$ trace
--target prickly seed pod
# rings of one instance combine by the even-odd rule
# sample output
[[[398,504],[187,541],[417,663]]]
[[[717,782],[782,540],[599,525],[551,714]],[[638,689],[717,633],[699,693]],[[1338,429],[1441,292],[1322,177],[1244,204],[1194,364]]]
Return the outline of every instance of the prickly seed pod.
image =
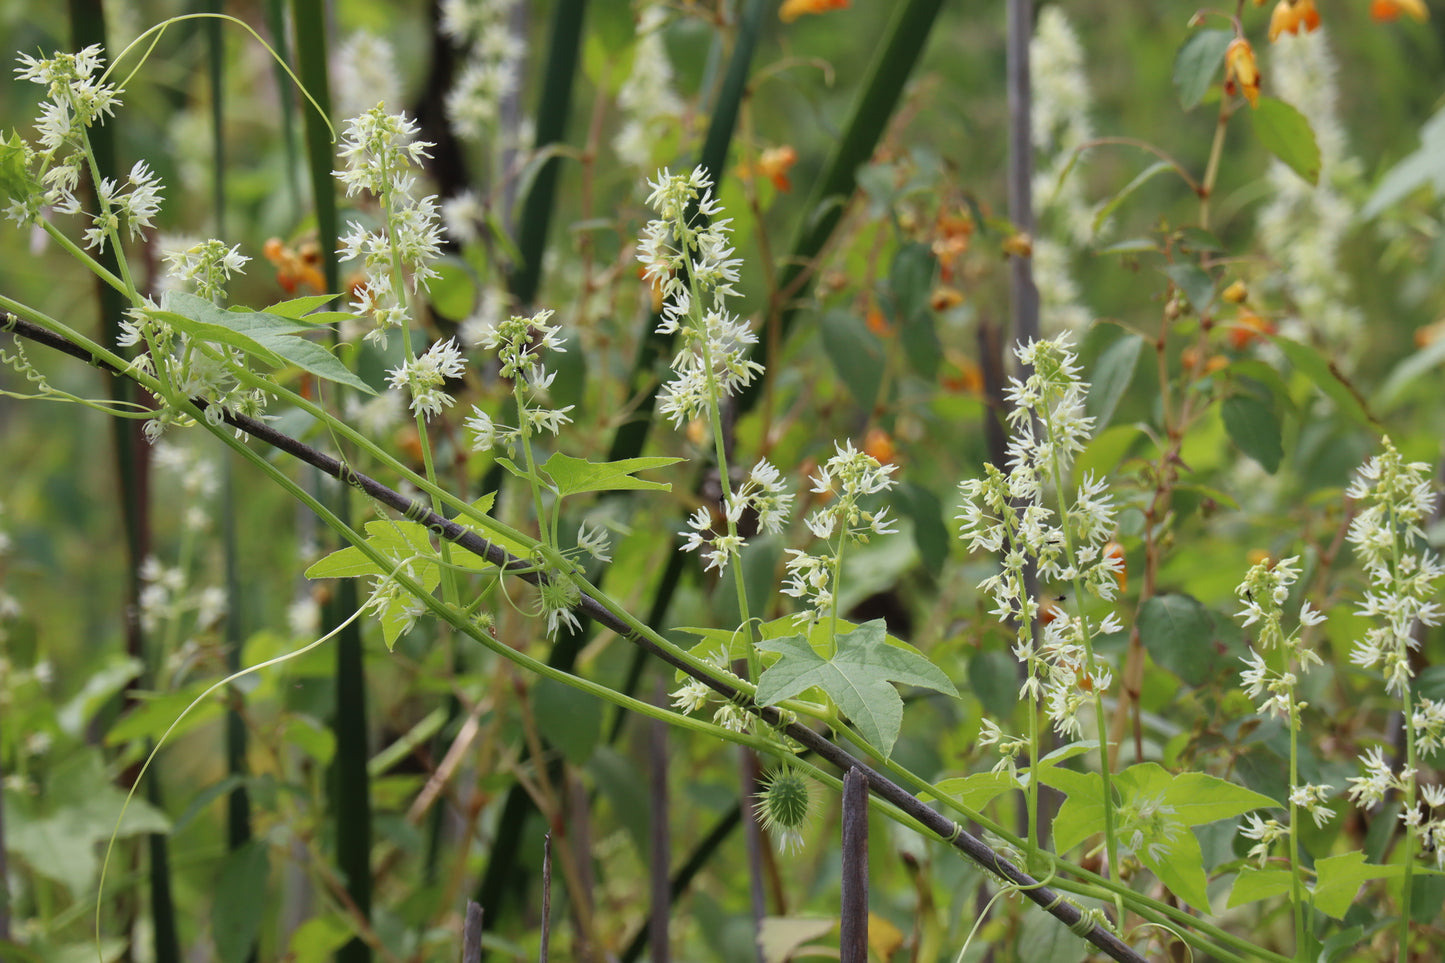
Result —
[[[758,817],[763,827],[773,835],[780,850],[790,850],[802,848],[801,832],[808,820],[811,808],[811,794],[807,778],[786,763],[764,776],[762,791],[758,795]]]

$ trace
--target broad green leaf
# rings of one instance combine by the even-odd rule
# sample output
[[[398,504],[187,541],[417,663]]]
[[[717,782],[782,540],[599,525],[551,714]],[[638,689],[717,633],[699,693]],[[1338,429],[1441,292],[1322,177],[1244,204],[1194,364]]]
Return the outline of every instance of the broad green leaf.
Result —
[[[1161,838],[1146,841],[1134,854],[1178,899],[1196,908],[1207,911],[1210,907],[1207,889],[1208,882],[1203,863],[1203,855],[1197,838],[1192,830],[1175,825],[1169,833],[1163,834]]]
[[[1193,225],[1187,225],[1177,230],[1174,235],[1178,246],[1180,250],[1198,253],[1217,252],[1222,252],[1226,250],[1223,244],[1214,233],[1206,229]]]
[[[426,528],[418,523],[407,521],[375,520],[365,524],[366,542],[376,550],[392,560],[393,564],[385,568],[380,567],[354,545],[331,553],[311,565],[304,574],[311,579],[389,574],[396,563],[419,556],[418,560],[412,562],[413,570],[419,568],[423,560],[435,558],[437,554]]]
[[[1093,437],[1074,463],[1079,478],[1087,471],[1092,471],[1096,476],[1103,477],[1114,472],[1126,456],[1130,454],[1142,440],[1148,440],[1148,434],[1137,424],[1119,424],[1105,428]]]
[[[1403,874],[1403,866],[1397,865],[1384,866],[1368,864],[1362,851],[1355,851],[1316,860],[1315,867],[1317,878],[1313,889],[1315,909],[1341,921],[1353,902],[1360,886],[1369,880],[1395,877]]]
[[[942,570],[947,559],[952,542],[952,537],[944,520],[944,508],[937,495],[923,486],[910,481],[903,481],[893,491],[894,503],[900,515],[913,521],[913,539],[920,558],[929,571],[937,572]]]
[[[993,800],[1009,790],[1023,788],[1018,778],[1006,771],[976,773],[965,777],[950,778],[936,783],[937,796],[949,796],[965,807],[979,813]],[[931,793],[922,793],[919,798],[927,802],[936,795]]]
[[[1204,316],[1213,305],[1215,298],[1215,282],[1202,268],[1191,262],[1182,262],[1165,266],[1162,270],[1185,296],[1196,315]]]
[[[1375,422],[1359,392],[1340,372],[1334,363],[1324,358],[1311,346],[1276,335],[1264,334],[1286,357],[1294,368],[1302,373],[1346,414],[1363,426],[1371,427]]]
[[[662,468],[684,460],[680,458],[660,456],[630,458],[612,462],[595,463],[556,452],[540,467],[552,480],[559,498],[581,493],[626,490],[671,491],[671,484],[640,479],[632,477],[636,472]]]
[[[532,688],[530,695],[532,710],[539,732],[574,765],[584,764],[597,746],[603,727],[602,703],[594,696],[557,681],[542,677]]]
[[[1407,356],[1392,370],[1374,396],[1373,403],[1377,410],[1389,411],[1404,397],[1408,389],[1425,375],[1445,362],[1445,338],[1437,338],[1419,350]],[[1432,393],[1438,390],[1438,381],[1432,381],[1426,388]]]
[[[1088,956],[1089,944],[1071,932],[1069,928],[1058,919],[1047,913],[1033,912],[1024,915],[1017,942],[1012,948],[1014,959],[1028,961],[1047,961],[1051,963],[1081,963]]]
[[[758,944],[764,963],[784,963],[789,959],[812,955],[796,952],[805,945],[829,934],[838,928],[838,920],[834,918],[776,917],[765,917],[758,932]]]
[[[1066,798],[1060,807],[1052,827],[1056,851],[1060,854],[1066,853],[1094,834],[1104,830],[1104,814],[1102,780],[1098,771],[1082,772],[1055,767],[1040,768],[1038,776],[1040,783],[1065,792]]]
[[[437,314],[452,321],[460,322],[471,314],[477,299],[477,286],[474,276],[464,261],[454,256],[447,256],[438,260],[433,266],[438,276],[430,280],[427,285],[428,301]]]
[[[1303,114],[1294,107],[1275,98],[1265,96],[1259,98],[1258,104],[1250,113],[1255,133],[1262,146],[1313,186],[1318,183],[1321,164],[1321,155],[1312,128]]]
[[[1006,717],[1011,713],[1018,701],[1018,660],[1005,650],[975,653],[968,663],[968,691],[978,699],[989,713],[996,717]]]
[[[117,831],[116,822],[125,803],[125,793],[116,788],[95,747],[85,747],[56,763],[49,771],[41,796],[19,805],[13,796],[5,800],[6,845],[37,873],[64,885],[74,900],[92,894],[99,867],[99,853],[114,830],[121,839],[144,833],[166,833],[170,827],[165,815],[141,798],[132,798]]]
[[[1173,73],[1173,82],[1182,107],[1187,111],[1198,105],[1202,100],[1224,59],[1225,53],[1234,36],[1233,31],[1220,29],[1198,30],[1181,46],[1176,56]]]
[[[211,919],[217,955],[222,963],[245,963],[256,944],[265,915],[268,894],[269,861],[267,845],[259,839],[252,839],[230,853],[223,864],[215,885]]]
[[[1233,817],[1259,808],[1278,808],[1280,803],[1267,796],[1223,779],[1200,772],[1185,772],[1168,778],[1166,798],[1180,820],[1190,826],[1202,825]],[[1168,771],[1156,766],[1161,773]],[[1148,763],[1140,765],[1155,766]]]
[[[1367,221],[1428,183],[1432,186],[1437,198],[1445,196],[1445,109],[1440,109],[1421,128],[1421,147],[1401,160],[1385,174],[1358,215]]]
[[[320,294],[286,300],[270,305],[263,309],[263,313],[293,320],[308,320],[313,325],[318,323],[319,318],[313,317],[306,319],[306,316],[340,296],[332,294]],[[339,312],[327,312],[328,315],[347,316]]]
[[[90,668],[80,691],[57,711],[56,720],[62,731],[73,737],[80,737],[98,710],[143,671],[144,665],[140,660],[128,657],[122,658],[112,658]]]
[[[645,780],[639,779],[634,763],[609,746],[603,745],[594,750],[585,767],[603,796],[611,805],[618,819],[631,837],[639,853],[647,853],[649,846],[649,826],[651,811]]]
[[[0,139],[0,202],[24,199],[34,196],[39,185],[30,170],[31,151],[24,139],[12,131],[8,138]]]
[[[344,384],[371,395],[377,393],[321,345],[295,336],[299,332],[314,330],[315,324],[261,312],[224,310],[208,301],[183,292],[169,292],[162,299],[161,316],[180,330],[200,339],[230,345],[275,367],[289,363],[321,378]]]
[[[1086,410],[1095,420],[1095,430],[1101,430],[1108,425],[1119,402],[1133,378],[1138,358],[1144,339],[1136,333],[1127,333],[1118,338],[1103,351],[1094,367],[1093,381],[1090,387],[1086,403]]]
[[[1232,908],[1255,901],[1289,895],[1291,891],[1292,874],[1285,870],[1261,870],[1249,865],[1241,869],[1234,882],[1226,906]]]
[[[1098,233],[1102,225],[1124,201],[1143,185],[1159,174],[1174,170],[1173,164],[1162,161],[1158,161],[1143,170],[1110,199],[1098,208],[1093,219],[1091,228],[1094,233]]]
[[[163,693],[131,693],[140,700],[128,709],[125,713],[105,734],[105,744],[113,747],[140,738],[158,739],[180,716],[183,711],[212,684],[209,678],[191,684],[178,691]],[[224,708],[220,699],[211,699],[192,710],[171,734],[171,738],[177,738],[220,715]]]
[[[1224,400],[1221,409],[1222,419],[1230,438],[1240,450],[1258,463],[1271,476],[1278,470],[1283,454],[1280,423],[1272,408],[1257,398],[1247,395],[1232,395]]]
[[[889,276],[889,282],[896,312],[893,321],[904,324],[916,314],[926,311],[929,306],[933,279],[937,268],[936,259],[928,245],[912,241],[901,246],[894,255]]]
[[[834,656],[825,660],[801,635],[759,642],[757,647],[782,655],[758,679],[757,701],[768,706],[795,696],[809,688],[818,687],[829,695],[868,741],[887,757],[897,737],[902,718],[902,701],[891,682],[915,685],[956,696],[957,692],[948,677],[917,650],[889,644],[882,619],[866,622],[854,631],[837,635]]]
[[[870,411],[879,400],[877,396],[885,364],[885,352],[881,340],[869,330],[865,321],[854,313],[839,309],[827,311],[821,321],[821,335],[823,348],[839,378],[845,383],[860,407]]]
[[[1208,609],[1190,595],[1181,593],[1157,595],[1146,602],[1139,615],[1138,628],[1146,648],[1156,663],[1177,675],[1188,685],[1203,685],[1208,679],[1216,657],[1213,648],[1213,619]]]
[[[329,963],[333,953],[352,938],[353,930],[345,919],[338,915],[314,916],[302,924],[290,937],[288,957],[294,963]]]
[[[1132,851],[1175,895],[1197,907],[1208,908],[1202,850],[1191,828],[1254,809],[1276,805],[1272,799],[1199,772],[1174,775],[1155,763],[1141,763],[1121,771],[1113,779],[1113,790],[1120,801],[1116,809],[1116,829],[1123,837],[1139,839]],[[1068,795],[1055,820],[1054,831],[1058,852],[1065,852],[1104,829],[1103,782],[1098,772],[1078,773],[1057,769],[1038,773],[1041,782],[1064,790]]]

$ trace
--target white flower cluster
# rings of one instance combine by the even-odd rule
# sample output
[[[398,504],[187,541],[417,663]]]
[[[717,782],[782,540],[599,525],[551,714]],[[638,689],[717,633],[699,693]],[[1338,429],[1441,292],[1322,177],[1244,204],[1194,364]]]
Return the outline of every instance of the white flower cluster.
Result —
[[[465,361],[453,338],[433,344],[424,354],[406,361],[398,367],[389,371],[389,384],[396,389],[406,388],[411,396],[410,409],[428,419],[454,404],[455,399],[445,390],[445,380],[461,378],[465,370]]]
[[[619,112],[626,119],[612,142],[613,150],[624,163],[637,168],[645,168],[651,162],[654,148],[663,136],[679,124],[684,110],[684,103],[674,90],[672,66],[667,53],[663,32],[669,16],[667,4],[657,2],[645,6],[639,15],[631,70],[617,94]]]
[[[216,303],[224,300],[228,283],[234,274],[244,273],[242,269],[250,258],[239,253],[239,246],[227,247],[218,239],[208,239],[200,242],[163,245],[162,256],[167,266],[168,282],[175,286],[193,291],[197,296]]]
[[[120,102],[118,89],[97,77],[102,65],[103,47],[93,44],[76,53],[58,53],[44,60],[21,54],[16,76],[47,88],[36,125],[41,151],[37,154],[27,144],[22,148],[26,171],[38,157],[41,163],[40,192],[18,192],[5,211],[17,223],[33,222],[46,204],[63,214],[84,214],[76,193],[87,164],[87,128],[113,114]],[[123,181],[104,176],[95,187],[101,210],[89,215],[90,225],[83,233],[86,248],[103,251],[108,240],[119,242],[123,230],[132,240],[151,227],[160,207],[162,183],[144,161],[136,161]]]
[[[727,496],[724,514],[727,524],[723,532],[715,532],[711,511],[706,507],[698,507],[688,521],[691,531],[680,532],[686,538],[681,550],[692,551],[704,548],[705,570],[722,571],[747,543],[736,531],[744,512],[750,508],[757,512],[759,526],[763,531],[774,534],[781,532],[786,522],[794,495],[785,492],[779,471],[765,460],[760,460],[740,487]]]
[[[525,44],[512,30],[511,21],[516,0],[444,0],[441,7],[441,28],[459,48],[468,48],[469,54],[446,100],[446,113],[456,135],[463,140],[482,141],[494,133],[499,116],[499,106],[518,89]]]
[[[1320,183],[1311,185],[1278,160],[1272,162],[1268,172],[1270,202],[1260,211],[1258,223],[1261,246],[1273,261],[1265,283],[1278,286],[1294,308],[1281,322],[1285,335],[1318,338],[1344,349],[1356,345],[1364,329],[1364,315],[1353,302],[1349,273],[1341,268],[1340,245],[1354,227],[1358,207],[1351,197],[1360,196],[1363,177],[1359,159],[1351,156],[1338,109],[1337,63],[1331,51],[1326,28],[1281,35],[1270,46],[1268,75],[1278,97],[1299,110],[1308,120],[1320,149]],[[1338,356],[1348,359],[1355,353],[1343,349]]]
[[[343,117],[355,116],[378,104],[387,109],[398,108],[402,101],[402,87],[396,66],[396,57],[391,41],[363,29],[351,32],[336,49],[330,60],[334,114]]]
[[[1265,697],[1259,704],[1259,712],[1287,719],[1296,731],[1303,725],[1300,713],[1308,704],[1297,700],[1295,694],[1298,681],[1295,670],[1301,675],[1323,662],[1316,652],[1305,645],[1299,629],[1321,624],[1326,618],[1306,600],[1301,605],[1298,616],[1299,628],[1287,633],[1283,627],[1284,605],[1300,573],[1298,555],[1275,562],[1265,560],[1252,567],[1236,590],[1236,594],[1246,605],[1236,616],[1243,618],[1242,626],[1258,625],[1257,634],[1258,648],[1250,647],[1248,656],[1242,659],[1246,665],[1242,678],[1247,694],[1255,700]],[[1279,648],[1283,653],[1283,669],[1272,668],[1261,652]]]
[[[1103,480],[1086,475],[1069,502],[1060,495],[1059,516],[1043,503],[1047,487],[1060,485],[1093,430],[1093,419],[1083,414],[1088,385],[1080,380],[1078,363],[1065,337],[1017,346],[1015,353],[1020,363],[1033,369],[1024,381],[1013,378],[1007,396],[1013,406],[1007,417],[1011,430],[1007,473],[987,464],[985,478],[962,481],[961,533],[971,550],[1001,554],[1002,570],[977,586],[992,597],[996,616],[1030,626],[1039,613],[1039,602],[1025,592],[1025,570],[1032,559],[1040,582],[1081,583],[1087,591],[1106,601],[1116,597],[1124,558],[1105,550],[1114,532],[1114,505]],[[1022,633],[1014,651],[1030,670],[1020,695],[1043,699],[1059,732],[1078,732],[1077,710],[1092,693],[1107,691],[1113,679],[1106,666],[1086,664],[1086,630],[1092,636],[1120,631],[1122,627],[1112,612],[1090,630],[1081,616],[1068,616],[1056,605],[1037,646],[1030,631]]]
[[[334,173],[350,197],[364,189],[381,200],[386,225],[374,232],[355,222],[349,222],[349,233],[340,240],[339,256],[346,262],[364,256],[365,281],[356,288],[352,308],[359,314],[373,318],[377,327],[365,337],[385,345],[387,329],[406,326],[408,318],[404,284],[399,288],[394,272],[398,264],[409,276],[413,294],[437,275],[431,265],[441,254],[441,229],[435,196],[413,197],[416,180],[409,170],[422,162],[432,144],[416,140],[417,125],[401,114],[389,114],[379,105],[349,121],[339,153],[345,167]]]
[[[1404,699],[1409,710],[1407,739],[1413,743],[1419,758],[1429,758],[1445,744],[1445,703],[1411,693],[1410,651],[1419,645],[1414,633],[1416,625],[1437,626],[1445,613],[1435,600],[1440,576],[1445,573],[1438,556],[1424,547],[1423,523],[1432,515],[1436,500],[1426,463],[1407,462],[1387,437],[1381,454],[1366,460],[1346,494],[1364,505],[1352,520],[1347,536],[1372,583],[1357,613],[1381,621],[1356,643],[1350,661],[1364,668],[1381,667],[1389,691]],[[1350,778],[1349,798],[1362,808],[1374,806],[1392,789],[1409,799],[1419,772],[1408,764],[1396,772],[1377,746],[1368,751],[1363,762],[1364,776]],[[1437,866],[1445,870],[1445,785],[1418,786],[1429,815],[1420,806],[1407,806],[1400,817],[1426,852],[1434,852]]]
[[[845,546],[850,543],[866,544],[872,536],[894,534],[887,506],[868,508],[873,496],[891,489],[896,483],[891,477],[897,466],[882,464],[870,454],[857,451],[849,440],[840,446],[835,441],[835,454],[809,479],[814,483],[810,491],[826,501],[804,520],[812,535],[829,543],[829,555],[821,556],[790,548],[783,593],[807,601],[810,608],[794,617],[798,623],[814,624],[826,615],[835,614],[840,563]]]
[[[248,389],[236,378],[236,371],[247,363],[238,348],[194,340],[187,335],[177,331],[159,314],[159,306],[147,298],[140,307],[127,309],[119,327],[117,345],[122,348],[140,348],[131,360],[132,368],[160,378],[186,397],[206,401],[205,418],[213,427],[222,424],[225,412],[257,418],[264,412],[267,396],[262,389]],[[155,444],[171,426],[184,427],[193,423],[179,408],[172,408],[161,394],[154,394],[158,409],[144,424],[143,433],[149,443]],[[222,253],[219,261],[212,264],[209,284],[221,283],[229,253],[218,247]]]
[[[716,219],[722,212],[712,193],[713,184],[707,172],[700,167],[685,175],[672,175],[665,169],[649,185],[653,190],[647,202],[660,216],[646,225],[637,257],[645,266],[644,279],[661,288],[664,299],[659,333],[680,333],[682,345],[671,365],[676,378],[663,386],[659,409],[678,426],[708,413],[714,398],[729,396],[750,383],[764,368],[746,357],[757,338],[747,324],[723,308],[725,298],[735,296],[740,262],[730,244],[730,219]],[[704,228],[693,223],[699,218],[707,220]]]
[[[1382,455],[1368,459],[1346,494],[1365,505],[1352,520],[1347,536],[1372,583],[1358,614],[1383,620],[1383,624],[1366,632],[1353,651],[1350,660],[1366,669],[1381,666],[1390,692],[1403,696],[1414,673],[1409,664],[1409,651],[1419,645],[1412,632],[1417,621],[1430,627],[1440,624],[1443,608],[1433,600],[1442,569],[1438,555],[1419,547],[1425,537],[1421,526],[1433,510],[1435,499],[1429,479],[1429,466],[1423,463],[1407,463],[1386,437]]]
[[[535,431],[545,431],[554,435],[571,420],[568,414],[574,406],[551,408],[541,404],[557,374],[547,370],[541,360],[542,350],[565,352],[564,342],[558,337],[560,326],[548,324],[554,311],[544,310],[529,318],[514,316],[498,324],[486,324],[474,331],[479,346],[489,350],[496,350],[501,364],[501,377],[514,379],[519,387],[519,426],[511,427],[496,424],[487,413],[474,406],[465,426],[473,433],[473,451],[485,451],[503,445],[511,456],[515,453],[515,442],[522,436],[524,425],[528,436]]]
[[[82,212],[75,193],[86,166],[85,129],[109,116],[120,103],[118,87],[100,82],[98,74],[102,65],[103,47],[93,44],[76,53],[57,53],[49,59],[37,59],[21,53],[15,72],[19,78],[46,87],[46,99],[41,103],[36,128],[41,149],[38,156],[26,146],[25,153],[26,168],[39,156],[41,195],[16,196],[7,209],[7,216],[22,224],[37,219],[43,204],[69,215]],[[148,182],[141,170],[132,170],[133,177]],[[142,212],[150,199],[142,197]],[[146,225],[131,223],[132,231]],[[113,183],[108,193],[116,195]]]
[[[1084,196],[1079,148],[1094,137],[1090,116],[1092,101],[1082,46],[1062,7],[1050,5],[1041,11],[1030,47],[1032,106],[1031,110],[1032,138],[1039,166],[1031,184],[1037,216],[1048,229],[1035,232],[1032,248],[1032,270],[1039,297],[1043,324],[1050,331],[1083,329],[1091,317],[1072,272],[1072,254],[1093,241],[1095,212]]]

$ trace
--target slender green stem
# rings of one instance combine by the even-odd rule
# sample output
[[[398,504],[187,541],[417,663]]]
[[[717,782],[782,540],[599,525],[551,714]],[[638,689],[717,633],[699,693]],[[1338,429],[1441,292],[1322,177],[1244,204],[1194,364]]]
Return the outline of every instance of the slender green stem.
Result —
[[[1306,928],[1308,907],[1305,902],[1301,874],[1298,840],[1299,814],[1292,789],[1298,785],[1298,730],[1300,723],[1298,703],[1292,690],[1289,696],[1290,757],[1289,762],[1290,770],[1289,779],[1290,795],[1288,808],[1289,814],[1289,829],[1288,834],[1291,881],[1291,898],[1295,929],[1295,957],[1298,963],[1306,963]],[[1290,671],[1290,661],[1287,656],[1285,670]]]
[[[1087,671],[1091,679],[1098,680],[1100,676],[1092,643],[1093,633],[1084,604],[1085,586],[1074,562],[1076,555],[1070,517],[1072,506],[1067,496],[1066,478],[1059,456],[1060,445],[1053,419],[1044,419],[1049,438],[1052,480],[1059,499],[1060,520],[1065,552],[1070,565],[1076,570],[1073,582]],[[1115,876],[1119,873],[1115,804],[1112,789],[1112,770],[1107,721],[1103,706],[1101,686],[1096,684],[1091,689],[1100,750],[1104,821],[1109,876]],[[1123,907],[1117,894],[1114,900],[1122,922]]]

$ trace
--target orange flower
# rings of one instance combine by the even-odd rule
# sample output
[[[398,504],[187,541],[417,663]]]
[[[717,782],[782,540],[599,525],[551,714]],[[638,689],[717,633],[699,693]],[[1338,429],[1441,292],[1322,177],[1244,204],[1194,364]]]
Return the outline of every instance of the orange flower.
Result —
[[[930,301],[932,309],[940,312],[956,306],[964,301],[964,295],[956,288],[946,285],[940,285],[933,290]]]
[[[866,317],[866,323],[870,332],[881,337],[891,335],[892,328],[882,311],[875,305],[868,310]]]
[[[1252,47],[1246,39],[1237,36],[1229,45],[1225,53],[1226,71],[1225,91],[1233,94],[1237,88],[1248,100],[1252,108],[1257,107],[1260,90],[1260,75]]]
[[[327,288],[320,268],[321,258],[318,243],[313,239],[301,244],[299,250],[290,248],[278,238],[267,239],[263,247],[263,256],[277,268],[277,281],[287,293],[294,293],[301,284],[306,284],[319,293]]]
[[[980,366],[971,359],[951,350],[946,350],[945,357],[947,365],[956,371],[945,373],[941,380],[942,386],[948,390],[974,396],[981,396],[984,388],[983,375]]]
[[[1032,253],[1032,243],[1031,236],[1025,232],[1018,232],[1005,239],[1002,243],[1002,249],[1007,254],[1020,257],[1030,257]]]
[[[1268,37],[1271,43],[1275,42],[1281,33],[1298,34],[1302,25],[1307,33],[1314,31],[1320,25],[1320,17],[1315,7],[1314,0],[1279,0],[1272,13],[1269,26]]]
[[[785,0],[779,10],[779,19],[785,23],[791,23],[800,16],[808,14],[819,14],[836,9],[843,9],[849,7],[849,0]]]
[[[1422,0],[1372,0],[1370,10],[1372,18],[1378,22],[1388,22],[1396,20],[1402,12],[1407,14],[1417,21],[1423,22],[1428,19],[1428,9]]]
[[[757,165],[758,172],[772,181],[778,191],[787,192],[791,190],[791,183],[787,175],[788,170],[796,163],[798,156],[796,151],[790,144],[767,149],[762,152]]]
[[[872,427],[866,434],[863,447],[863,451],[881,464],[896,463],[897,452],[895,444],[888,432],[878,427]]]
[[[1230,345],[1236,350],[1242,350],[1251,343],[1259,339],[1262,333],[1269,334],[1275,333],[1275,327],[1273,323],[1244,307],[1240,307],[1236,317],[1236,325],[1229,329],[1228,338]]]

